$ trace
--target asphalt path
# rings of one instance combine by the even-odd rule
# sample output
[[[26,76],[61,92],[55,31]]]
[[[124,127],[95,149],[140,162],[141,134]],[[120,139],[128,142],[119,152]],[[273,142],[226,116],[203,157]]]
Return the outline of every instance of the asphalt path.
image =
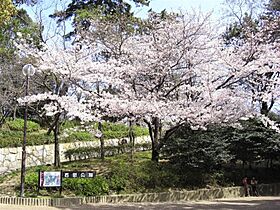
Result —
[[[236,209],[249,210],[253,209],[256,210],[280,210],[280,197],[245,197],[247,198],[224,199],[219,199],[212,201],[186,202],[160,203],[129,203],[107,204],[88,204],[80,206],[66,207],[50,207],[28,206],[4,205],[0,204],[0,210],[98,210],[139,210],[137,209],[146,210],[167,210],[171,209],[194,210],[232,210]]]

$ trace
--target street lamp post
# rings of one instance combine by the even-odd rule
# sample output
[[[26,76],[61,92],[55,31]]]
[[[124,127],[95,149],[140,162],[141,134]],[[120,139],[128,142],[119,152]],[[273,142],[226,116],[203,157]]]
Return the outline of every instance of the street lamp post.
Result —
[[[25,102],[24,119],[23,138],[22,151],[21,170],[21,174],[20,193],[20,197],[24,197],[24,188],[26,169],[26,144],[27,122],[27,118],[28,104],[29,103]],[[25,96],[29,95],[28,94],[29,88],[29,77],[35,74],[35,68],[30,64],[26,64],[22,69],[22,73],[24,74],[25,78]]]

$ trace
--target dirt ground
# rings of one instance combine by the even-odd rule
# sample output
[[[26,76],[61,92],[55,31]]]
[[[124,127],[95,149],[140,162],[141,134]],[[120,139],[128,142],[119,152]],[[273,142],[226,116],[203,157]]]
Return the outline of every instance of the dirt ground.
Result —
[[[280,210],[280,197],[244,197],[246,198],[226,199],[219,199],[212,201],[186,202],[162,203],[130,203],[108,204],[89,204],[80,206],[66,207],[50,207],[28,206],[2,205],[0,203],[0,209],[3,210],[98,210],[133,210],[137,209],[152,210],[157,210],[180,209],[184,210],[188,209],[192,210],[198,210],[203,209],[210,210],[223,210],[240,209],[245,210],[249,209],[260,210]]]

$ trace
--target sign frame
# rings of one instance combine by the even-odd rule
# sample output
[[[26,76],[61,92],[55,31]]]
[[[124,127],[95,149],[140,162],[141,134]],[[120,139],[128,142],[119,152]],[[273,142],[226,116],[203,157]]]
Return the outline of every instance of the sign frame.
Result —
[[[59,188],[60,196],[62,192],[62,178],[63,180],[62,174],[62,170],[60,171],[43,171],[39,170],[38,175],[38,193],[39,195],[39,190],[43,188]]]

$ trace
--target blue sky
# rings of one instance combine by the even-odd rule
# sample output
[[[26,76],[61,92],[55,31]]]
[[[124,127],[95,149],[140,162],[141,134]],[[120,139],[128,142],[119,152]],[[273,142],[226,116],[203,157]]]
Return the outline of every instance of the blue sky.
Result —
[[[135,8],[134,6],[135,13],[136,15],[143,16],[150,7],[151,8],[155,11],[159,12],[163,10],[163,9],[167,9],[169,11],[177,11],[178,9],[187,10],[196,9],[200,9],[203,11],[208,12],[212,12],[213,10],[213,14],[218,17],[221,16],[222,6],[222,2],[223,4],[224,0],[151,0],[149,8],[141,7]]]
[[[141,6],[143,7],[136,7],[132,1],[126,0],[133,5],[133,10],[136,16],[146,17],[147,12],[151,7],[154,11],[159,12],[165,9],[168,11],[178,11],[179,9],[183,10],[190,10],[194,9],[197,10],[199,9],[204,12],[213,12],[213,16],[214,16],[216,20],[220,19],[222,15],[222,4],[225,0],[150,0],[150,4],[149,7]],[[42,20],[44,25],[49,29],[45,30],[45,34],[50,33],[50,35],[46,35],[46,37],[55,35],[51,32],[55,31],[56,25],[55,20],[48,17],[51,14],[56,10],[66,9],[71,0],[40,0],[38,4],[33,7],[23,6],[28,12],[31,17],[36,21],[38,21],[38,14],[42,15]],[[70,22],[66,24],[67,28],[67,31],[72,30]],[[56,34],[55,37],[59,37]]]
[[[169,11],[177,11],[178,9],[187,10],[196,9],[200,9],[203,11],[208,12],[213,11],[215,16],[216,14],[218,17],[221,13],[222,4],[225,0],[150,0],[150,6],[148,7],[137,7],[133,6],[133,10],[134,10],[136,15],[141,16],[145,16],[146,12],[151,8],[155,11],[159,12],[165,9]],[[72,1],[70,0],[51,0],[53,1],[45,0],[41,0],[41,5],[45,5],[45,8],[49,8],[45,11],[42,11],[48,13],[52,13],[55,9],[57,6],[60,10],[61,7],[65,7]],[[33,16],[31,7],[25,7],[29,12],[31,16]],[[131,1],[127,1],[129,2],[133,5],[134,5]]]

